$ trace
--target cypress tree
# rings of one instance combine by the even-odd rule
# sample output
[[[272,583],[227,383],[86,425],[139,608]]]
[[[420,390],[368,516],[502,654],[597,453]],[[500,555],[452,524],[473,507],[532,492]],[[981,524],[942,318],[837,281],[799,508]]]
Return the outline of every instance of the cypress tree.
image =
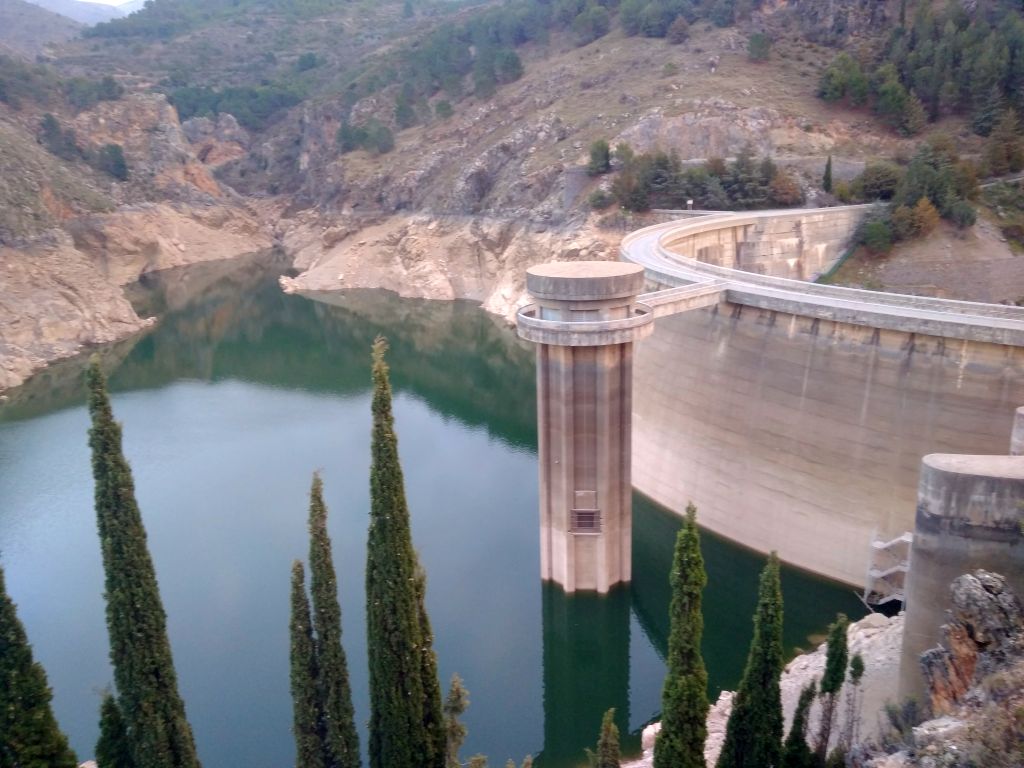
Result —
[[[733,704],[733,710],[727,725],[725,741],[716,768],[774,768],[780,765],[783,719],[779,681],[783,666],[782,637],[783,611],[778,557],[773,551],[761,575],[758,602],[754,617],[754,634],[745,670]]]
[[[388,344],[380,337],[373,343],[373,414],[370,521],[367,552],[366,583],[370,699],[369,746],[370,768],[443,768],[445,735],[432,639],[424,605],[425,584],[412,543],[409,516],[394,429],[388,369],[384,357]],[[432,680],[423,679],[434,669]]]
[[[43,667],[33,660],[33,654],[24,628],[16,613],[16,606],[6,592],[4,571],[0,566],[0,766],[14,766],[18,768],[76,768],[77,761],[55,719],[50,704],[52,696]]]
[[[321,725],[322,712],[318,687],[318,674],[309,603],[306,596],[304,570],[301,562],[297,560],[292,564],[290,612],[290,679],[293,704],[293,730],[296,746],[298,768],[324,768],[325,745]]]
[[[446,768],[460,768],[459,752],[467,734],[468,730],[459,718],[464,714],[469,705],[469,694],[458,674],[453,674],[448,693],[443,706],[443,711],[445,719],[446,745]]]
[[[95,748],[97,768],[134,768],[135,764],[131,754],[126,725],[114,696],[108,690],[103,697],[100,713],[100,735]]]
[[[620,768],[620,753],[619,730],[614,721],[615,708],[611,708],[604,713],[596,751],[592,752],[588,749],[588,755],[592,768]]]
[[[702,593],[707,581],[700,546],[695,507],[691,503],[687,509],[687,516],[677,536],[671,577],[672,599],[670,608],[671,620],[667,663],[668,669],[662,696],[662,726],[655,743],[654,768],[705,768],[704,749],[706,737],[706,721],[709,704],[707,698],[707,675],[701,652],[703,624],[702,607]]]
[[[832,156],[828,155],[827,161],[823,177],[823,188],[825,192],[831,193],[833,189],[833,177]]]
[[[97,360],[92,360],[87,377],[92,425],[89,433],[95,488],[95,501],[105,576],[106,611],[111,657],[120,709],[126,724],[131,753],[137,768],[200,768],[193,737],[179,692],[156,575],[146,542],[146,533],[135,497],[131,469],[122,452],[121,427],[114,419],[104,379]]]
[[[846,673],[848,657],[847,636],[848,619],[844,614],[838,614],[837,619],[830,627],[827,642],[826,665],[820,686],[821,696],[821,714],[816,752],[820,761],[824,762],[828,752],[828,747],[834,722],[837,698],[843,684]]]
[[[790,731],[785,742],[782,760],[782,768],[815,768],[815,758],[806,741],[806,734],[809,710],[816,693],[816,685],[813,681],[801,690]]]
[[[341,611],[338,599],[336,574],[333,563],[331,542],[327,530],[327,509],[323,501],[322,482],[319,474],[314,474],[311,491],[309,519],[311,588],[316,660],[319,677],[318,684],[320,705],[321,727],[325,752],[324,764],[329,768],[359,768],[360,756],[346,658],[341,639],[342,635]]]

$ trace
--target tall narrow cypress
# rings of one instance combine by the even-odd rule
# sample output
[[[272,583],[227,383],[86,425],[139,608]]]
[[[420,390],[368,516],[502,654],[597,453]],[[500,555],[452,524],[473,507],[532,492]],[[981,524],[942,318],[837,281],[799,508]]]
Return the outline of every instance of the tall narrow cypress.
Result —
[[[318,688],[318,673],[309,603],[306,595],[304,570],[301,562],[297,560],[292,564],[290,611],[290,677],[293,706],[293,732],[296,744],[297,768],[324,768],[325,745],[322,733],[322,718],[320,698]]]
[[[200,765],[178,687],[155,570],[147,547],[146,534],[135,497],[131,469],[122,452],[121,427],[114,419],[103,375],[95,359],[88,370],[88,402],[92,423],[89,435],[95,484],[95,504],[105,575],[106,609],[111,658],[121,714],[125,720],[131,752],[137,768],[196,768]]]
[[[327,508],[323,501],[322,482],[319,474],[314,474],[311,491],[309,516],[311,589],[316,658],[319,674],[318,686],[321,709],[320,713],[325,752],[324,764],[329,768],[359,768],[360,754],[345,652],[342,643],[341,611],[337,591],[337,581],[332,556],[332,546],[327,530]]]
[[[848,618],[840,613],[834,623],[830,625],[827,641],[826,664],[820,686],[821,711],[816,751],[819,761],[823,763],[826,758],[834,722],[838,697],[846,675],[848,656],[847,638]]]
[[[51,694],[43,666],[34,660],[25,630],[17,615],[15,605],[6,592],[4,571],[0,566],[0,766],[16,766],[20,768],[76,768],[77,761],[57,723],[51,708]]]
[[[816,693],[816,685],[814,681],[805,686],[801,691],[795,711],[790,731],[785,741],[782,759],[782,768],[815,768],[815,757],[807,743],[806,738],[809,711]]]
[[[706,720],[709,707],[707,696],[707,674],[701,651],[703,625],[702,595],[707,579],[700,548],[699,533],[696,522],[696,508],[690,503],[683,526],[677,535],[671,576],[672,598],[670,609],[670,630],[667,664],[668,668],[662,696],[662,726],[655,743],[654,768],[705,768],[704,748],[706,739]]]
[[[114,696],[109,691],[104,694],[100,712],[100,735],[95,748],[96,754],[96,761],[98,768],[135,768],[135,764],[131,754],[126,725]]]
[[[726,728],[726,737],[716,768],[775,768],[780,765],[783,728],[783,716],[779,680],[783,667],[782,627],[783,611],[778,557],[773,551],[760,577],[758,602],[754,617],[754,633],[744,674],[734,700],[732,712]]]
[[[437,667],[423,601],[425,585],[412,544],[409,516],[394,429],[388,369],[384,358],[387,347],[385,340],[378,337],[373,346],[371,505],[367,553],[366,584],[370,699],[369,750],[370,768],[443,768],[445,738],[439,686],[434,671],[432,680],[424,680],[424,674]]]

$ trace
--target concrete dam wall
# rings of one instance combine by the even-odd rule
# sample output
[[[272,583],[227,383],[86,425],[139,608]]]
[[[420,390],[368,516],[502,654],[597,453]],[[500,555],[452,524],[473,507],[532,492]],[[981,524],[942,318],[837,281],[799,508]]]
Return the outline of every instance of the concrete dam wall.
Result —
[[[787,214],[774,223],[756,222],[773,214],[729,215],[648,228],[624,239],[623,257],[646,265],[649,282],[662,290],[639,297],[657,314],[653,336],[637,345],[634,374],[633,487],[680,514],[692,499],[704,526],[759,551],[777,550],[784,561],[863,588],[872,559],[872,541],[893,539],[913,529],[921,458],[932,453],[1006,454],[1015,408],[1024,403],[1024,312],[1015,308],[905,297],[806,284],[771,276],[822,271],[840,254],[864,210],[849,208]],[[692,295],[703,284],[701,305],[673,297]],[[756,268],[759,274],[744,274],[728,267],[737,263]],[[787,226],[801,237],[777,238]]]

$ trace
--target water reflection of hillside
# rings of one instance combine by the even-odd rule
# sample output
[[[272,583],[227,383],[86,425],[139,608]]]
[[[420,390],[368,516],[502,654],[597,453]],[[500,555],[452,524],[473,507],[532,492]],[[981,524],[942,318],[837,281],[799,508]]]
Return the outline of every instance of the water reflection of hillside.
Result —
[[[513,332],[470,303],[403,300],[387,292],[357,292],[328,303],[282,294],[276,279],[288,266],[277,254],[265,254],[257,258],[205,264],[150,275],[127,292],[141,315],[159,315],[160,323],[146,334],[100,350],[116,391],[156,388],[184,378],[208,381],[238,379],[273,386],[352,395],[369,390],[369,349],[378,334],[388,337],[394,389],[423,398],[434,410],[468,425],[482,426],[509,443],[531,449],[536,445],[533,352],[516,338]],[[9,402],[0,413],[3,420],[25,418],[84,401],[81,377],[85,356],[54,365],[9,394]]]

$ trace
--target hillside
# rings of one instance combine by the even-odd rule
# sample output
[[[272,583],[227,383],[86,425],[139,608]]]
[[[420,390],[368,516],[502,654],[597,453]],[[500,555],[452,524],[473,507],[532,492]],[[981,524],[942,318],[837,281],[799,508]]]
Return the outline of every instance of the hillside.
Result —
[[[8,52],[31,58],[45,52],[49,46],[55,43],[67,41],[76,36],[81,28],[80,24],[68,18],[60,16],[23,0],[0,0],[0,53]]]
[[[628,174],[619,158],[606,176],[587,175],[588,149],[598,140],[628,144],[634,154],[662,151],[683,169],[748,152],[785,172],[794,198],[825,204],[836,201],[821,188],[826,157],[832,156],[836,182],[849,182],[872,160],[891,157],[906,166],[920,139],[901,135],[864,104],[818,98],[824,74],[844,48],[868,63],[890,56],[890,33],[900,28],[901,2],[781,0],[746,4],[723,0],[584,3],[580,1],[449,2],[445,0],[393,0],[336,4],[313,0],[154,0],[138,13],[90,28],[59,48],[54,101],[0,114],[22,137],[37,136],[44,111],[52,111],[89,146],[58,167],[98,193],[116,213],[141,203],[183,207],[193,219],[209,206],[234,211],[277,243],[303,274],[285,284],[288,291],[387,286],[409,296],[474,299],[506,317],[523,298],[523,271],[529,263],[556,258],[611,258],[622,230],[644,222],[630,213],[592,211],[588,199],[604,196]],[[7,194],[30,200],[32,225],[16,236],[31,245],[52,229],[72,234],[97,215],[77,198],[59,221],[47,209],[39,190],[66,184],[11,183]],[[107,142],[123,146],[131,172],[116,184],[88,166]],[[951,114],[937,123],[970,158],[983,147],[962,115]],[[83,104],[80,97],[106,82],[127,92],[119,101]],[[136,256],[119,280],[166,262]],[[152,247],[184,264],[197,255],[161,245]],[[102,238],[73,238],[103,254]]]

